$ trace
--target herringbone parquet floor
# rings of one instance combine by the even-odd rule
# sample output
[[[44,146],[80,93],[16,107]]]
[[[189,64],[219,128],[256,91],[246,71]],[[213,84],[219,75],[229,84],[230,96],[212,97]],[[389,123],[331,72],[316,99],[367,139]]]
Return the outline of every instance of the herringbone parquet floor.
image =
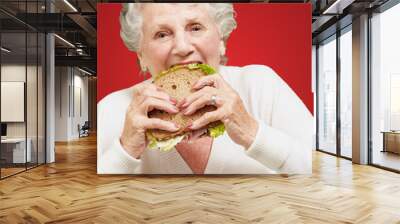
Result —
[[[353,165],[351,162],[318,152],[314,152],[313,174],[309,176],[248,176],[244,175],[230,176],[130,176],[126,175],[110,176],[97,176],[96,171],[96,140],[94,136],[73,142],[56,145],[56,163],[39,167],[24,173],[0,181],[0,223],[180,223],[373,223],[400,223],[400,175],[368,166]]]

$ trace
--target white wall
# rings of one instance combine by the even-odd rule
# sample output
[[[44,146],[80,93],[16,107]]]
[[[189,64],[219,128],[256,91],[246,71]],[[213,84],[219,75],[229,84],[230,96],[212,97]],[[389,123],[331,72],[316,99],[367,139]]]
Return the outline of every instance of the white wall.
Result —
[[[68,67],[56,67],[56,75],[55,108],[55,127],[56,131],[55,136],[55,141],[70,141],[79,137],[78,128],[78,124],[83,125],[88,119],[88,78],[76,68]]]
[[[55,70],[55,141],[68,141],[68,115],[69,117],[68,105],[69,95],[68,97],[69,89],[68,91],[69,85],[69,68],[65,67],[56,67]]]
[[[72,130],[71,134],[75,137],[78,137],[78,130],[77,128],[78,124],[83,125],[85,121],[88,121],[88,80],[87,76],[83,77],[79,71],[74,69],[75,76],[74,74],[74,102],[74,109],[75,113],[73,113],[74,116],[72,120]],[[78,75],[75,73],[78,71]],[[78,93],[78,90],[80,90],[80,93]],[[79,97],[80,94],[80,99]],[[81,111],[78,110],[80,109]]]

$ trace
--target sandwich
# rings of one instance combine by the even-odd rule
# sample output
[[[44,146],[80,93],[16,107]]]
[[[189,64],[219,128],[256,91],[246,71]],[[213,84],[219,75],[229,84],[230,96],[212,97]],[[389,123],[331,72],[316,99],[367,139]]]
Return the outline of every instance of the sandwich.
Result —
[[[180,127],[178,131],[173,132],[157,129],[150,129],[146,131],[146,136],[148,140],[148,147],[151,149],[158,149],[161,151],[168,151],[172,149],[180,142],[185,139],[187,140],[191,140],[207,135],[215,138],[223,134],[225,130],[224,124],[220,121],[213,122],[198,130],[187,130],[188,125],[202,116],[203,114],[218,109],[212,105],[207,105],[192,114],[187,116],[180,112],[175,114],[171,114],[161,110],[155,109],[149,112],[148,115],[151,118],[157,118],[175,123]],[[179,102],[180,101],[192,93],[193,93],[191,89],[193,84],[202,77],[216,73],[213,68],[205,64],[189,64],[185,65],[177,65],[167,70],[162,72],[154,78],[153,83]]]

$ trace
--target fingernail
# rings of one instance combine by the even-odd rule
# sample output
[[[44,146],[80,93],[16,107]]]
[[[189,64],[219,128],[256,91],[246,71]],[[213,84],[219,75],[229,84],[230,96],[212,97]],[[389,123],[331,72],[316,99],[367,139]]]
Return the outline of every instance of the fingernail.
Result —
[[[170,101],[175,105],[177,102],[178,101],[174,98],[170,98]]]
[[[189,114],[189,110],[186,108],[183,112],[184,115],[188,115]]]
[[[188,106],[188,102],[186,102],[180,107],[183,108],[184,108]]]
[[[192,89],[195,89],[196,85],[197,87],[197,82],[196,82],[192,85]]]
[[[187,131],[191,129],[192,123],[190,123],[186,126],[185,130]]]
[[[183,100],[181,100],[178,104],[179,108],[180,106],[181,108],[186,101],[184,98]]]

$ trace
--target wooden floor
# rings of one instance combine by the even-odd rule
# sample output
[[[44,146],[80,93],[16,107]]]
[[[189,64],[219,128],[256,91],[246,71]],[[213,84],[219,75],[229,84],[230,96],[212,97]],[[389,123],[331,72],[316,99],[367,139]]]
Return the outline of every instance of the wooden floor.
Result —
[[[36,162],[35,164],[31,163],[27,163],[26,167],[25,168],[25,164],[18,164],[17,167],[5,167],[7,168],[2,167],[1,170],[1,178],[5,178],[9,176],[14,175],[21,172],[26,171],[28,169],[32,169],[36,167],[37,166]]]
[[[91,137],[67,144],[56,144],[56,163],[39,167],[0,181],[0,223],[178,223],[374,223],[400,223],[400,175],[369,166],[352,165],[350,161],[341,159],[318,152],[314,153],[313,175],[307,176],[248,176],[244,175],[228,176],[132,176],[125,175],[113,176],[97,176],[96,171],[96,138]]]
[[[1,176],[2,178],[5,177],[21,172],[26,170],[25,166],[24,168],[16,167],[18,168],[1,168]]]
[[[375,150],[373,156],[373,162],[376,164],[394,169],[399,170],[400,170],[400,154],[398,154],[390,152],[382,152],[378,150]]]

